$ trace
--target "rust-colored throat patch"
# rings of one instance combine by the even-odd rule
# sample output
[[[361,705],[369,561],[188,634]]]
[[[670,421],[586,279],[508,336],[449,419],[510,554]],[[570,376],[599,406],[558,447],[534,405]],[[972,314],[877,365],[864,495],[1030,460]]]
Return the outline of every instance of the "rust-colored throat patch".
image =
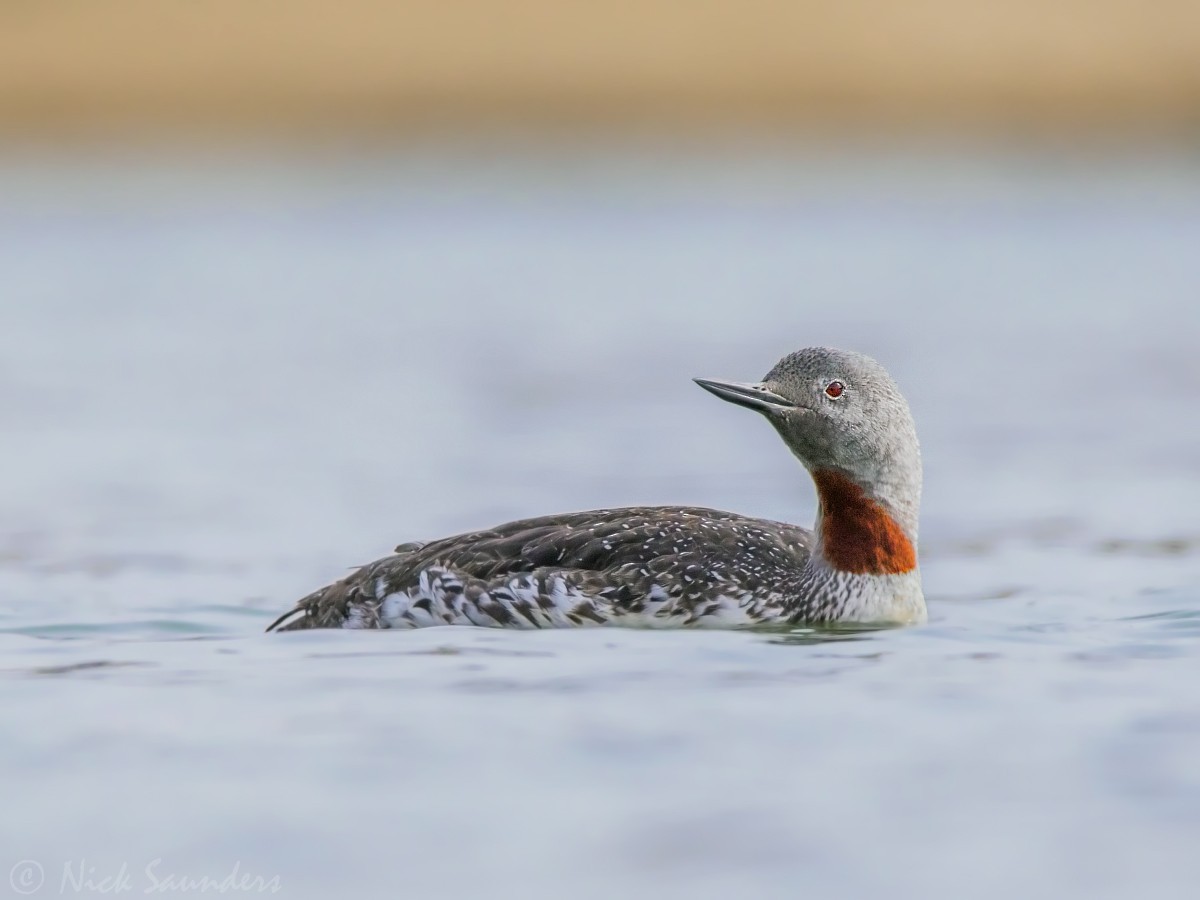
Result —
[[[854,574],[887,575],[913,571],[917,564],[915,548],[900,526],[880,503],[867,496],[862,488],[842,473],[832,470],[817,470],[813,475],[819,497],[824,559],[835,569]]]

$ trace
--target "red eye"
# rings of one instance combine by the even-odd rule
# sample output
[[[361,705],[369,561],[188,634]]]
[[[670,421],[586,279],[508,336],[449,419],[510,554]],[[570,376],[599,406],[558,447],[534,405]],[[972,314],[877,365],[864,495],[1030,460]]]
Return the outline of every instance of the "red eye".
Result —
[[[826,395],[834,399],[840,397],[844,391],[844,386],[842,382],[838,381],[832,381],[826,386],[825,391]]]

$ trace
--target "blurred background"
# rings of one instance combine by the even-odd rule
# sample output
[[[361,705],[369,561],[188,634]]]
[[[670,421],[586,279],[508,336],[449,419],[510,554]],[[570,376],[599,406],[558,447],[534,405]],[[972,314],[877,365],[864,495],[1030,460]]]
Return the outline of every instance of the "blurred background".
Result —
[[[900,5],[872,2],[682,2],[675,0],[598,4],[520,0],[504,4],[311,0],[166,4],[148,0],[118,0],[107,4],[13,2],[0,11],[0,116],[8,131],[40,136],[185,134],[229,137],[287,133],[296,140],[337,137],[367,141],[433,127],[608,129],[701,127],[718,131],[821,129],[837,124],[871,129],[1050,129],[1056,132],[1152,130],[1180,133],[1195,128],[1200,79],[1200,7],[1184,0],[1073,2],[946,3],[926,0]]]
[[[1200,3],[1177,0],[949,2],[561,2],[17,0],[0,4],[0,615],[0,789],[9,812],[0,826],[0,879],[21,896],[87,891],[126,868],[133,890],[204,876],[249,893],[276,877],[280,896],[753,896],[1192,897],[1200,823],[1200,524]],[[412,634],[260,633],[295,598],[403,542],[553,511],[637,503],[700,504],[809,524],[816,510],[810,483],[763,423],[696,390],[691,376],[757,379],[784,353],[816,343],[860,349],[888,365],[915,409],[927,467],[920,554],[932,621],[922,628],[858,634],[514,633],[439,628]]]

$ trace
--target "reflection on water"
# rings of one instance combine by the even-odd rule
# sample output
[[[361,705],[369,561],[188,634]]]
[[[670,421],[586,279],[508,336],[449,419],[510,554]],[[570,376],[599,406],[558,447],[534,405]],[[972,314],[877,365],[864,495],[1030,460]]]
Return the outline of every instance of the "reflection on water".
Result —
[[[563,895],[795,896],[797,882],[816,896],[1191,896],[1200,813],[1200,698],[1193,687],[1200,648],[1200,360],[1194,347],[1200,321],[1200,180],[1190,164],[1151,158],[1063,163],[1053,158],[777,153],[703,158],[618,154],[482,162],[456,153],[339,160],[231,160],[207,167],[158,161],[11,162],[0,168],[0,270],[6,274],[0,379],[6,500],[0,508],[0,642],[9,854],[53,867],[83,857],[101,873],[166,857],[176,873],[277,873],[289,896],[374,895],[399,872],[410,896]],[[808,523],[814,514],[811,487],[764,424],[710,402],[690,376],[756,378],[783,353],[814,342],[854,347],[882,358],[911,397],[927,461],[921,551],[932,621],[915,629],[802,629],[739,633],[592,631],[529,634],[441,628],[411,634],[259,633],[299,595],[402,542],[555,510],[653,502],[702,504]]]
[[[803,646],[836,642],[857,641],[866,641],[877,631],[886,630],[882,627],[872,627],[857,625],[842,624],[818,627],[789,627],[785,629],[778,629],[776,635],[768,642],[780,645]]]

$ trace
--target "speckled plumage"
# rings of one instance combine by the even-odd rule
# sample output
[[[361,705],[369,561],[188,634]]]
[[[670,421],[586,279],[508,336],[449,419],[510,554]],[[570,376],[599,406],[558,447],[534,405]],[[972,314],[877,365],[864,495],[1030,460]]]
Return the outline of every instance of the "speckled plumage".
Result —
[[[825,623],[837,621],[919,621],[925,614],[915,562],[915,519],[920,487],[919,455],[906,405],[878,363],[855,354],[818,348],[789,355],[757,386],[697,379],[700,384],[720,397],[765,413],[803,464],[827,477],[816,479],[823,507],[816,530],[699,507],[644,507],[596,510],[528,519],[426,543],[410,543],[303,599],[267,630],[318,628],[409,628],[438,625],[544,628],[598,625],[743,627],[766,623]],[[845,442],[865,465],[839,458],[840,434],[815,426],[819,419],[843,416],[812,400],[809,381],[820,389],[828,378],[842,379],[867,400],[880,392],[889,416],[898,402],[900,424],[883,422],[898,437],[862,446],[862,427],[845,427]],[[823,533],[840,536],[839,553],[824,544]],[[846,546],[847,542],[879,542],[882,535],[892,542],[884,546]],[[825,483],[842,485],[837,492],[820,489]],[[893,571],[889,561],[912,559]],[[896,541],[906,544],[905,555],[895,552]]]
[[[645,507],[582,512],[517,521],[490,530],[455,536],[422,545],[404,545],[396,554],[367,565],[345,579],[301,601],[303,627],[416,627],[424,625],[465,624],[537,628],[599,624],[692,625],[709,616],[719,616],[730,625],[749,624],[778,617],[783,605],[781,586],[801,569],[808,558],[812,533],[799,527],[700,508]]]

